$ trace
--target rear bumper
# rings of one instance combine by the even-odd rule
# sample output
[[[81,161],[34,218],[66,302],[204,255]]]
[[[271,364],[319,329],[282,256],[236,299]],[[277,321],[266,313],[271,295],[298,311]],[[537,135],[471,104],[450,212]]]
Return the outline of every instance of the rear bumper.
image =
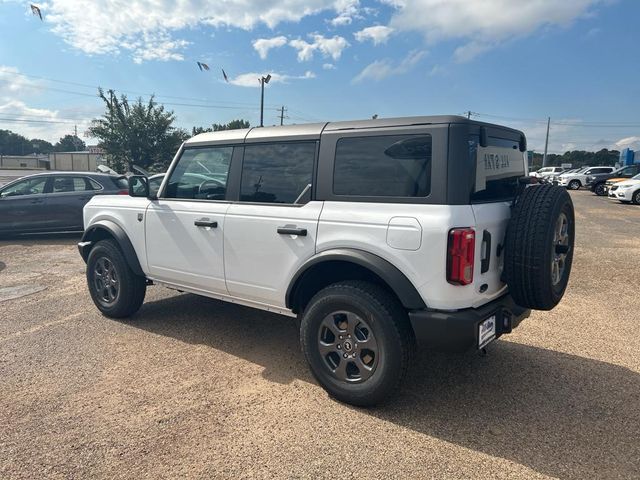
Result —
[[[478,342],[478,330],[480,322],[496,314],[496,339],[506,333],[510,333],[519,323],[530,315],[531,310],[517,305],[509,294],[475,309],[471,308],[450,312],[445,311],[425,310],[410,312],[409,317],[418,343],[441,350],[450,351],[465,351],[471,348],[477,348]]]

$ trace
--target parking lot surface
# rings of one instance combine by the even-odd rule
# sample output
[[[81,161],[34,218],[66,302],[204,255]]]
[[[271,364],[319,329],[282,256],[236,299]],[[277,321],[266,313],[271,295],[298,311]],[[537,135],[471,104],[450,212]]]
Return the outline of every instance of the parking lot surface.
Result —
[[[148,288],[146,303],[133,319],[119,322],[100,316],[86,292],[83,263],[75,246],[78,235],[36,236],[0,241],[0,478],[179,478],[566,478],[640,478],[640,207],[622,205],[580,190],[572,193],[577,215],[577,237],[573,271],[566,297],[553,312],[536,312],[515,331],[491,345],[485,358],[474,351],[460,356],[421,351],[399,395],[385,407],[357,409],[333,401],[312,379],[299,348],[296,327],[291,319],[157,287]]]

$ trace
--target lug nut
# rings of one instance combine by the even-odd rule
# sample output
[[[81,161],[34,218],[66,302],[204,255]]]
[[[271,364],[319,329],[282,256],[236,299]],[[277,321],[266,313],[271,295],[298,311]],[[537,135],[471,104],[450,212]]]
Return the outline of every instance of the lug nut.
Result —
[[[348,354],[345,353],[343,356],[345,359],[348,358]]]
[[[339,339],[343,339],[343,336],[341,335],[340,334]]]
[[[337,349],[341,349],[341,345],[337,345]]]

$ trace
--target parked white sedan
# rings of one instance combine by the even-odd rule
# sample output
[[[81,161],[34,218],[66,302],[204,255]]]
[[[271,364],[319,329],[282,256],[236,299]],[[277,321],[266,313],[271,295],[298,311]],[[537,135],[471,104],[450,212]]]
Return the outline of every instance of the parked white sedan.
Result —
[[[631,202],[635,204],[640,204],[640,173],[630,179],[616,183],[609,188],[608,195],[610,199],[618,200],[621,202],[627,203]]]

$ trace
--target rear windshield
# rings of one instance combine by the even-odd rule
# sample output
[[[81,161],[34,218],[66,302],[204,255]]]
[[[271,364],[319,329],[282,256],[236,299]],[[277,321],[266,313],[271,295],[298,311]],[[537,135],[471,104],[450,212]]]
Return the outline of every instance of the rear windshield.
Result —
[[[111,179],[113,183],[117,189],[128,189],[128,182],[126,178],[127,177],[111,177]]]
[[[472,191],[471,198],[471,203],[481,203],[499,201],[507,201],[514,198],[518,187],[518,178],[525,176],[525,166],[523,153],[519,151],[519,141],[493,137],[489,137],[487,147],[480,147],[479,142],[479,135],[469,135],[469,153],[472,164],[476,166],[476,183]]]

